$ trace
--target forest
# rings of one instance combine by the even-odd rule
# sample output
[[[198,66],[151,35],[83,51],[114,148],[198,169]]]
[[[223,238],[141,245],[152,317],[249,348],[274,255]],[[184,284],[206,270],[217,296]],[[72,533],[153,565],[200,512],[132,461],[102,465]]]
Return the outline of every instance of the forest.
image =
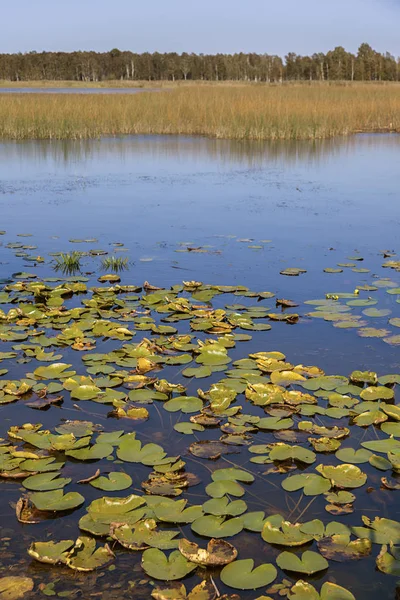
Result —
[[[0,54],[0,79],[8,81],[51,81],[64,80],[94,82],[111,80],[134,81],[178,81],[182,80],[227,81],[246,81],[276,83],[289,81],[400,81],[400,59],[387,52],[383,54],[376,51],[366,42],[359,47],[357,54],[352,54],[340,46],[326,53],[316,53],[311,56],[301,56],[295,53],[288,53],[284,58],[274,55],[250,53],[222,54],[213,55],[186,53],[137,53],[115,49],[108,52],[99,53],[91,51],[61,52],[35,52],[12,54]]]

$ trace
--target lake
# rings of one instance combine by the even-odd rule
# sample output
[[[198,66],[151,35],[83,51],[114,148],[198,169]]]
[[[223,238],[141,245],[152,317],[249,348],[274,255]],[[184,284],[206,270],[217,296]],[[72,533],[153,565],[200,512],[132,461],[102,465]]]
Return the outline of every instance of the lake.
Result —
[[[261,143],[168,136],[134,136],[85,141],[0,142],[0,201],[2,210],[0,275],[6,288],[1,307],[5,312],[32,300],[31,273],[50,287],[72,281],[53,269],[58,252],[83,251],[78,281],[90,287],[98,286],[103,256],[114,255],[130,261],[120,275],[122,286],[142,286],[145,281],[157,287],[170,288],[183,281],[234,287],[208,296],[209,289],[187,284],[182,293],[196,305],[228,311],[232,324],[239,314],[272,326],[258,329],[243,323],[232,332],[252,336],[228,349],[233,362],[259,352],[283,352],[289,365],[316,365],[328,375],[348,376],[353,370],[374,371],[380,376],[399,373],[400,270],[381,266],[391,260],[398,261],[400,214],[398,182],[400,137],[396,135],[359,135],[348,138],[296,143]],[[79,401],[61,375],[53,378],[62,384],[63,403],[41,411],[31,408],[32,391],[1,407],[3,414],[0,435],[6,437],[10,426],[39,422],[52,432],[65,418],[97,422],[106,431],[136,432],[139,440],[158,443],[172,456],[181,455],[193,473],[208,485],[211,471],[236,464],[256,474],[244,497],[249,511],[280,512],[287,520],[337,522],[349,526],[363,526],[362,516],[400,520],[398,491],[381,485],[381,476],[398,482],[395,467],[364,461],[339,460],[331,451],[317,451],[317,463],[310,467],[300,461],[269,472],[272,460],[259,464],[251,460],[250,444],[270,445],[278,441],[310,447],[304,430],[289,431],[291,426],[254,432],[247,422],[232,422],[235,427],[222,429],[227,436],[246,423],[249,437],[225,443],[236,453],[211,461],[189,452],[188,446],[198,440],[220,440],[220,428],[183,435],[172,428],[195,411],[165,410],[152,390],[154,403],[132,402],[149,411],[149,422],[137,422],[110,413],[120,402]],[[33,345],[43,327],[50,338],[71,325],[62,313],[20,318],[2,324],[2,358],[3,378],[12,381],[53,379],[30,375],[39,367],[64,361],[81,376],[89,364],[92,377],[118,377],[118,369],[138,368],[126,358],[118,359],[116,370],[97,370],[89,354],[119,352],[124,343],[134,344],[153,335],[145,319],[151,318],[161,346],[167,341],[158,325],[168,325],[206,341],[208,324],[167,319],[159,300],[129,298],[140,293],[132,288],[120,305],[91,304],[87,294],[66,296],[66,309],[87,306],[88,314],[72,317],[84,330],[87,348],[73,347],[70,339],[43,348],[63,357],[42,362]],[[86,505],[59,516],[46,511],[38,524],[18,524],[13,506],[21,495],[21,480],[1,479],[0,539],[4,568],[33,578],[35,583],[77,599],[102,590],[102,598],[122,598],[129,588],[133,598],[148,598],[155,579],[140,568],[140,553],[114,546],[116,568],[87,574],[32,561],[25,551],[31,542],[78,537],[77,520],[85,515],[88,504],[102,495],[92,485],[75,483],[101,469],[103,475],[113,467],[110,454],[95,462],[69,458],[61,474],[74,480],[68,488],[84,495]],[[396,424],[398,417],[381,411],[362,427],[353,419],[374,409],[366,392],[359,398],[354,387],[344,390],[343,383],[321,389],[283,380],[283,387],[316,395],[323,412],[313,413],[301,403],[273,409],[261,403],[251,404],[238,392],[251,416],[286,416],[325,427],[350,427],[351,434],[336,437],[327,430],[310,432],[339,441],[346,448],[360,449],[362,443],[388,438],[378,423]],[[375,562],[382,545],[374,543],[366,556],[348,563],[337,553],[328,567],[308,576],[283,568],[274,583],[304,579],[319,590],[323,582],[332,581],[351,590],[357,599],[396,598],[396,578],[376,569]],[[348,488],[357,498],[346,513],[334,502],[335,512],[327,513],[325,496],[283,491],[281,483],[288,476],[343,462],[357,465],[368,478],[364,486],[336,484],[335,491]],[[161,373],[151,371],[148,375],[186,386],[190,398],[226,377],[223,370],[245,368],[251,372],[244,384],[260,383],[260,364],[229,365],[217,362],[207,378],[181,375],[185,369],[200,366],[166,361]],[[265,542],[258,533],[245,530],[227,540],[239,548],[239,559],[255,558],[257,563],[274,563],[283,550],[318,552],[317,541],[307,540],[298,548]],[[116,320],[120,308],[122,325],[137,329],[135,338],[109,338],[104,331],[93,343],[91,318]],[[115,471],[125,470],[133,479],[132,491],[102,493],[117,497],[137,492],[149,472],[149,466],[125,464],[116,457]],[[200,505],[209,498],[199,486],[179,496]],[[135,386],[118,379],[115,384],[98,380],[98,388],[127,392]],[[208,539],[184,523],[184,534],[204,547]],[[254,599],[265,594],[269,584],[256,591],[237,591],[240,598]],[[343,397],[331,405],[345,412],[325,413],[332,389]],[[214,569],[212,573],[220,593],[234,593]],[[182,580],[188,590],[200,582],[198,570]],[[90,93],[130,93],[142,90],[90,89]],[[292,300],[294,306],[283,310],[275,305],[276,299]],[[38,455],[48,451],[64,462],[63,453],[45,446]],[[298,276],[285,276],[285,269],[300,269]],[[281,321],[289,312],[299,316],[288,322]],[[392,388],[390,381],[382,381],[381,392]],[[351,412],[364,400],[364,411]],[[86,93],[81,88],[58,92]],[[167,302],[176,302],[177,287]],[[215,324],[212,339],[222,334]],[[192,314],[191,318],[202,320],[205,313]],[[124,314],[124,301],[133,312]],[[346,405],[343,394],[355,399]],[[35,302],[44,302],[38,291]],[[39,90],[22,88],[18,92]]]

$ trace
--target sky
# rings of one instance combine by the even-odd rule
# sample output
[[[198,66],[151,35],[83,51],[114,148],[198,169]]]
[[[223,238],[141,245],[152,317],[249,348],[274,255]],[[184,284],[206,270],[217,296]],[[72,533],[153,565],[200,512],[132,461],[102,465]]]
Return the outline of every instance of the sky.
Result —
[[[4,2],[1,12],[3,26],[0,41],[0,52],[57,51],[89,50],[106,51],[115,48],[137,52],[146,51],[212,53],[254,52],[284,55],[290,51],[302,54],[327,51],[339,45],[354,53],[362,42],[367,42],[379,52],[388,51],[400,57],[400,0],[143,0],[18,0],[14,2]]]

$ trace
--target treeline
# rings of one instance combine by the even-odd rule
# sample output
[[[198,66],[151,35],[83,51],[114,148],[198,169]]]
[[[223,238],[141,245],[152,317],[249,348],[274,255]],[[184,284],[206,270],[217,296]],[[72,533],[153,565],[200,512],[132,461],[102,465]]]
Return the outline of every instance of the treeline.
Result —
[[[0,79],[14,81],[55,80],[91,81],[118,80],[186,80],[275,82],[303,80],[318,81],[342,80],[355,81],[400,81],[400,60],[388,53],[382,54],[372,49],[370,45],[363,43],[355,55],[340,47],[326,53],[317,53],[310,56],[301,56],[291,52],[283,58],[275,55],[248,53],[205,55],[206,54],[148,53],[141,54],[115,49],[103,53],[79,51],[69,53],[63,52],[34,52],[14,54],[0,54]]]

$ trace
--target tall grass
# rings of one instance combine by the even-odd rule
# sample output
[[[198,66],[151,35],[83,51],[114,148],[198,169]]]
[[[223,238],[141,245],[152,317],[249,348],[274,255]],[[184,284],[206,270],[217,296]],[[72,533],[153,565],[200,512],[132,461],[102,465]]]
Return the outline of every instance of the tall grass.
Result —
[[[390,131],[400,133],[400,85],[358,84],[353,85],[275,86],[221,86],[197,86],[179,87],[168,91],[143,93],[135,95],[16,95],[0,95],[0,137],[11,139],[79,139],[124,134],[170,134],[203,135],[221,138],[250,139],[317,139],[360,132]]]

